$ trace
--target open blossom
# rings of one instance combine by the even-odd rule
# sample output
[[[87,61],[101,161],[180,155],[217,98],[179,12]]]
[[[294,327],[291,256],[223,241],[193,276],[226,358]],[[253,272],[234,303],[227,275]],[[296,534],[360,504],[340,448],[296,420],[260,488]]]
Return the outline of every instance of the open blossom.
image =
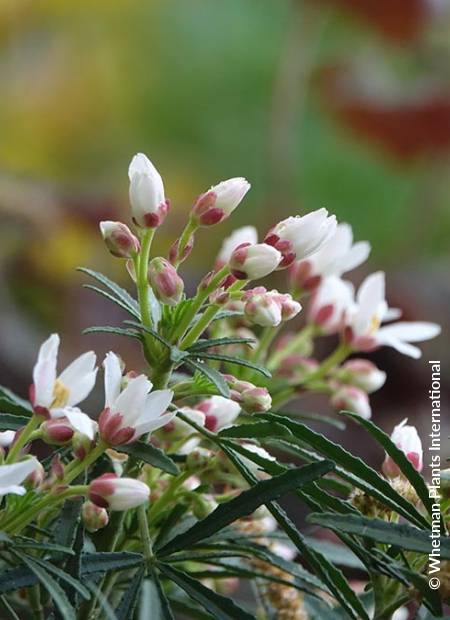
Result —
[[[215,266],[217,270],[227,264],[234,250],[242,244],[250,244],[252,245],[257,244],[258,236],[256,228],[250,225],[239,228],[233,231],[230,236],[223,241],[221,248],[217,257]]]
[[[301,216],[289,217],[279,223],[269,231],[265,238],[265,242],[277,248],[283,254],[283,260],[280,264],[280,267],[287,267],[296,260],[301,260],[317,252],[330,238],[334,234],[337,224],[336,219],[334,215],[329,215],[327,210],[323,208]]]
[[[290,268],[290,279],[292,284],[296,289],[313,290],[319,285],[323,278],[330,276],[340,276],[362,264],[370,254],[370,245],[366,240],[353,244],[353,235],[351,226],[346,223],[340,223],[334,233],[322,247],[309,257],[294,263]]]
[[[397,351],[414,358],[418,358],[422,355],[420,349],[409,343],[423,341],[433,338],[439,334],[441,330],[437,324],[426,322],[398,322],[391,325],[381,327],[382,322],[398,318],[398,311],[389,309],[385,297],[385,276],[383,272],[377,272],[368,276],[361,285],[358,291],[355,305],[351,313],[349,313],[345,333],[346,340],[355,350],[370,351],[382,345],[394,347]]]
[[[378,390],[383,386],[386,380],[386,373],[378,368],[374,363],[366,359],[355,359],[347,360],[334,374],[334,378],[343,383],[349,383],[361,389],[369,394]]]
[[[352,307],[354,291],[351,283],[343,280],[335,276],[330,276],[323,280],[321,284],[313,294],[308,314],[309,321],[317,325],[326,334],[332,334],[338,332],[344,327],[347,315]]]
[[[103,440],[111,445],[119,445],[135,441],[141,436],[165,425],[174,417],[175,413],[166,411],[173,397],[173,392],[167,389],[150,392],[152,384],[145,375],[140,375],[130,378],[123,390],[122,368],[119,357],[110,351],[104,360],[105,378],[105,407],[99,418],[99,433]]]
[[[238,416],[241,410],[240,405],[232,400],[218,395],[215,395],[201,402],[196,408],[205,414],[205,427],[211,431],[217,431],[223,428],[230,426]]]
[[[9,494],[24,495],[26,491],[25,487],[21,485],[40,465],[39,461],[36,458],[32,457],[17,463],[6,465],[0,465],[0,497]]]
[[[131,207],[134,222],[141,227],[146,227],[155,228],[162,224],[166,216],[169,209],[169,203],[165,197],[164,187],[162,179],[152,162],[143,153],[139,153],[133,157],[130,164],[128,173],[130,182],[129,193]]]
[[[112,511],[122,511],[134,508],[148,501],[150,497],[150,489],[144,482],[131,478],[120,478],[112,473],[107,473],[93,480],[89,486],[89,500],[101,508],[107,508]]]
[[[360,416],[365,419],[370,419],[372,414],[369,399],[366,393],[362,390],[354,386],[342,386],[331,396],[330,404],[337,410],[347,410]]]
[[[270,245],[264,243],[252,245],[248,243],[240,246],[232,252],[229,262],[229,266],[234,277],[238,279],[246,279],[253,280],[261,278],[275,271],[280,262],[282,256],[280,252]]]
[[[100,224],[101,233],[107,247],[114,257],[130,259],[140,251],[140,244],[137,238],[126,225],[121,222],[111,221],[102,221]]]
[[[391,435],[392,442],[404,453],[415,469],[419,472],[423,470],[423,451],[421,439],[415,427],[407,424],[407,419],[405,419],[395,427]],[[389,455],[387,454],[382,468],[384,473],[389,477],[396,477],[401,473],[397,465]]]
[[[178,274],[177,271],[171,263],[162,257],[156,257],[150,261],[148,269],[148,280],[157,299],[166,304],[173,306],[178,304],[181,300],[184,289],[184,283],[182,279]]]
[[[198,198],[192,210],[192,214],[199,225],[204,226],[214,225],[229,217],[234,210],[240,203],[251,187],[246,178],[238,177],[223,181],[212,187]]]
[[[40,347],[38,358],[33,371],[33,383],[30,389],[30,400],[36,414],[49,418],[57,418],[64,417],[68,419],[73,428],[83,434],[87,433],[93,437],[95,429],[95,423],[75,406],[86,398],[94,387],[97,372],[95,355],[92,351],[84,353],[73,361],[61,374],[57,377],[57,359],[60,340],[58,334],[52,334]]]

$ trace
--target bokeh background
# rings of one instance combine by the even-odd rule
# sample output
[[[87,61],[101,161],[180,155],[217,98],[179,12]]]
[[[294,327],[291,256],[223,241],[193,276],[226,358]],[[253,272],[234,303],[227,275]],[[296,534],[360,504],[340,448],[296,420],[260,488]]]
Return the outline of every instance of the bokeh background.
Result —
[[[368,270],[385,269],[389,273],[388,288],[391,305],[403,307],[407,319],[430,319],[444,324],[444,336],[426,345],[421,363],[409,360],[386,349],[373,356],[390,373],[386,387],[373,398],[374,419],[388,430],[406,416],[419,425],[425,437],[429,428],[429,359],[443,360],[443,397],[449,389],[444,380],[449,354],[446,332],[450,302],[449,254],[450,212],[450,4],[449,0],[185,0],[2,0],[0,7],[0,290],[0,381],[25,395],[38,345],[54,329],[62,334],[64,360],[92,347],[100,354],[119,345],[129,363],[139,363],[136,351],[130,344],[80,334],[87,325],[119,323],[119,312],[81,286],[84,279],[75,270],[78,265],[88,266],[128,283],[121,261],[112,260],[98,237],[99,219],[127,219],[128,162],[137,150],[147,153],[161,172],[174,208],[157,241],[161,249],[178,235],[193,199],[212,184],[232,176],[246,176],[254,186],[244,203],[222,227],[222,234],[244,223],[256,223],[261,233],[282,217],[324,206],[354,226],[355,237],[373,242],[372,261],[353,276],[358,283]],[[220,243],[219,234],[203,233],[184,273],[191,291],[197,278],[208,269]],[[371,449],[349,431],[342,440],[368,455]]]

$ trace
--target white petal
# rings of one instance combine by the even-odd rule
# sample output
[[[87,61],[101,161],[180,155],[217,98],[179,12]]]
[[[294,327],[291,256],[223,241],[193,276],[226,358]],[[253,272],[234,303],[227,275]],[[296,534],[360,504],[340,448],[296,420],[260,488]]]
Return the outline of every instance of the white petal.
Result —
[[[97,369],[95,369],[96,357],[95,353],[91,351],[83,354],[74,360],[60,375],[59,379],[69,390],[69,395],[67,405],[72,406],[77,404],[85,399],[93,389],[96,377]]]
[[[64,411],[64,415],[69,421],[74,430],[88,437],[89,439],[93,440],[94,438],[97,425],[88,415],[75,408],[68,407],[63,410]]]
[[[112,409],[112,413],[120,412],[124,417],[122,426],[134,426],[135,421],[139,418],[144,409],[147,395],[151,388],[151,383],[145,375],[139,375],[138,377],[131,379],[126,387],[121,393],[115,402]]]
[[[157,429],[162,427],[169,423],[175,416],[176,412],[169,412],[156,418],[148,419],[143,421],[139,420],[135,427],[135,436],[137,437],[147,433],[152,432]]]
[[[402,316],[402,310],[398,308],[387,308],[387,309],[383,317],[383,322],[387,322],[391,321],[396,320]]]
[[[105,397],[105,407],[111,407],[118,397],[121,389],[122,375],[122,370],[120,361],[117,355],[112,352],[108,352],[103,363],[104,371]]]
[[[44,407],[49,407],[53,399],[53,392],[56,379],[56,368],[58,351],[60,340],[58,334],[52,334],[41,346],[39,352],[37,362],[33,370],[33,380],[35,392],[35,404]]]
[[[378,345],[383,346],[381,345],[389,346],[395,349],[399,352],[415,359],[419,359],[422,354],[420,349],[408,343],[402,341],[389,335],[380,333],[383,330],[379,330],[377,334],[376,339]]]
[[[173,396],[173,391],[166,389],[164,390],[158,390],[154,391],[147,397],[145,405],[145,410],[151,412],[151,418],[159,417],[159,416],[166,411],[172,400]]]
[[[5,430],[7,431],[0,432],[0,447],[4,448],[8,448],[12,443],[14,440],[16,435],[16,431],[10,430]]]
[[[26,493],[26,489],[22,486],[14,485],[4,487],[0,487],[0,497],[2,497],[5,495],[9,494],[13,494],[22,496]]]
[[[379,331],[379,333],[385,335],[409,342],[418,342],[431,339],[435,337],[441,333],[441,329],[439,325],[427,322],[399,322],[391,325],[382,327]]]
[[[370,253],[371,248],[370,244],[366,241],[362,241],[357,243],[351,247],[346,254],[341,260],[341,265],[342,273],[344,273],[354,269],[363,263],[368,257]]]
[[[38,465],[37,459],[33,457],[20,462],[8,465],[0,465],[0,489],[6,486],[15,485],[19,485],[35,470]]]

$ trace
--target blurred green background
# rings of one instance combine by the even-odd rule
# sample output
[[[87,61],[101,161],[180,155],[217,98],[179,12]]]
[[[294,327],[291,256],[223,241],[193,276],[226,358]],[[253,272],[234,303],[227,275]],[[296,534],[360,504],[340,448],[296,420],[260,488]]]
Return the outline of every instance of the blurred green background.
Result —
[[[144,151],[159,168],[174,208],[159,238],[160,249],[174,240],[195,197],[217,181],[233,176],[246,176],[254,186],[244,203],[222,227],[222,234],[243,223],[256,222],[261,234],[282,217],[324,206],[354,226],[355,238],[371,240],[373,247],[370,269],[386,268],[391,275],[390,293],[393,305],[404,306],[407,318],[426,318],[446,323],[450,302],[448,241],[450,230],[450,193],[448,189],[450,154],[450,17],[444,0],[233,0],[65,0],[3,0],[0,4],[0,206],[2,218],[0,252],[2,382],[24,389],[38,344],[49,329],[64,333],[66,357],[95,344],[79,338],[83,326],[117,320],[114,310],[83,289],[75,266],[86,265],[127,281],[121,262],[111,260],[98,237],[99,219],[129,219],[127,166],[134,152]],[[204,233],[185,275],[190,282],[207,270],[220,243],[219,231]],[[426,363],[416,366],[389,353],[383,360],[397,371],[391,394],[410,383],[410,372],[420,373],[426,386]],[[426,355],[447,359],[446,338],[425,346]],[[98,352],[113,345],[100,338]]]

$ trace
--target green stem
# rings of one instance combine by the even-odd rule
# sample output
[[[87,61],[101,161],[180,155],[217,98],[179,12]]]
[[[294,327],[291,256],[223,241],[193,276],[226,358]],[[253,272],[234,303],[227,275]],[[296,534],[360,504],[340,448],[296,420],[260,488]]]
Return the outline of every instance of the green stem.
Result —
[[[178,245],[177,256],[175,261],[174,266],[177,269],[183,260],[183,254],[186,247],[189,242],[191,236],[195,233],[198,228],[198,224],[190,217],[180,237]]]
[[[341,363],[351,354],[352,350],[349,344],[341,343],[329,357],[324,360],[316,371],[306,376],[302,385],[306,385],[322,378],[327,375],[329,371]]]
[[[166,507],[174,497],[178,489],[193,473],[189,471],[185,471],[177,477],[173,478],[165,492],[151,507],[148,515],[148,519],[151,523],[155,522],[159,515],[164,511]],[[181,417],[180,413],[178,417]]]
[[[142,239],[141,250],[139,255],[139,259],[135,261],[135,266],[138,268],[136,273],[138,294],[142,323],[148,327],[152,327],[152,322],[148,296],[148,290],[149,286],[147,276],[148,267],[152,242],[155,233],[155,229],[147,229],[143,235]]]
[[[148,565],[152,563],[154,558],[152,544],[150,536],[149,527],[147,516],[147,508],[146,504],[143,504],[138,507],[137,511],[139,527],[140,534],[141,534],[144,551],[144,556]]]
[[[7,457],[5,461],[5,465],[6,464],[14,463],[19,455],[21,451],[26,444],[41,421],[41,417],[33,413],[33,415],[27,424],[23,429],[19,436],[10,449]]]
[[[195,342],[207,328],[217,313],[220,309],[220,306],[216,305],[210,305],[205,311],[180,344],[180,349],[185,350]]]
[[[304,344],[309,341],[314,334],[315,329],[315,325],[307,325],[280,350],[275,352],[270,358],[267,364],[267,368],[272,371],[276,369],[282,360],[286,358],[289,355],[301,349]]]
[[[44,620],[45,616],[44,609],[41,602],[41,589],[39,583],[28,589],[28,598],[32,612],[34,620]]]
[[[268,351],[271,344],[281,328],[282,324],[275,327],[266,327],[263,331],[261,337],[257,346],[251,353],[249,357],[250,361],[256,362],[263,361],[267,357]]]

